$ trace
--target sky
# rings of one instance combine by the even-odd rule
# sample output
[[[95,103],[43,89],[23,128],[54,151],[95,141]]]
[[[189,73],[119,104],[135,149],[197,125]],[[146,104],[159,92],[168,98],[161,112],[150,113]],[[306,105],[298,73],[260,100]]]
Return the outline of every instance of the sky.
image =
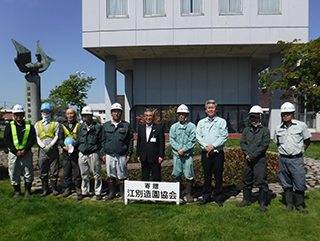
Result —
[[[82,48],[82,0],[1,0],[0,15],[0,101],[0,107],[9,108],[18,103],[24,105],[24,73],[21,73],[14,62],[14,58],[17,53],[11,39],[15,40],[29,49],[32,55],[32,63],[36,62],[35,54],[37,42],[39,39],[45,53],[52,58],[56,59],[44,73],[40,74],[41,80],[41,98],[44,99],[48,97],[50,90],[61,84],[63,80],[67,80],[71,74],[75,74],[77,71],[86,73],[86,77],[91,76],[96,79],[88,93],[87,103],[103,103],[105,99],[104,76],[104,63],[100,60]],[[309,0],[309,40],[318,38],[320,35],[320,0]],[[124,79],[122,74],[118,73],[118,94],[124,94]]]

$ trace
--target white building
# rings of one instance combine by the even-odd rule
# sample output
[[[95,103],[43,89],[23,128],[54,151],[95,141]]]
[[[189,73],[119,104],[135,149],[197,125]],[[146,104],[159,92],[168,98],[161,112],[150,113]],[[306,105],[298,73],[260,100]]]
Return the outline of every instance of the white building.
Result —
[[[125,74],[126,118],[136,127],[137,122],[135,117],[143,113],[146,106],[156,108],[160,111],[182,103],[187,104],[191,110],[191,120],[196,123],[199,119],[205,116],[204,109],[204,102],[209,99],[215,99],[219,105],[219,114],[228,120],[229,132],[241,132],[246,122],[247,113],[251,105],[258,103],[258,73],[269,66],[274,67],[279,66],[281,62],[281,56],[276,44],[279,40],[288,41],[299,39],[303,42],[308,41],[308,0],[83,0],[83,47],[90,52],[105,62],[105,109],[109,109],[111,105],[116,99],[116,69]],[[269,107],[279,109],[278,96],[274,96],[274,101]],[[106,112],[106,118],[110,120],[110,113]]]
[[[106,117],[105,104],[103,103],[92,103],[88,105],[93,109],[93,114],[94,118],[98,118],[102,124],[106,122]]]

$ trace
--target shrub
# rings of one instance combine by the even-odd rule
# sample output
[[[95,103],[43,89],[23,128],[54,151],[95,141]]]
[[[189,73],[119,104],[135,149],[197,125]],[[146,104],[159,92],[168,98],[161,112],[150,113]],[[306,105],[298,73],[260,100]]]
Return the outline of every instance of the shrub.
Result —
[[[242,171],[244,163],[244,156],[240,148],[231,148],[225,152],[225,159],[223,177],[223,186],[236,185],[242,182]],[[268,173],[267,177],[269,181],[277,177],[277,168],[276,168],[278,161],[278,154],[267,153],[267,169]],[[195,185],[202,186],[204,183],[203,167],[200,159],[194,159],[194,173]],[[171,174],[174,166],[167,166],[162,168],[162,177],[163,181],[172,181]],[[141,180],[141,169],[137,170],[128,170],[128,179],[133,180]],[[213,178],[213,186],[215,182]],[[183,179],[185,181],[184,176]]]

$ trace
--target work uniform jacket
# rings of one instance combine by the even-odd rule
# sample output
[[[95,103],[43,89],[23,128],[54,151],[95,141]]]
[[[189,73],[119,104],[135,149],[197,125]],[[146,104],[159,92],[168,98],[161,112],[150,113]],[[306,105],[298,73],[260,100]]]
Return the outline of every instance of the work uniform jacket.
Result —
[[[14,144],[11,127],[11,125],[12,124],[8,123],[5,129],[4,134],[4,139],[5,145],[11,150],[9,151],[15,155],[16,155],[18,150],[16,148]],[[35,130],[33,126],[33,125],[30,124],[30,130],[26,145],[25,146],[23,149],[25,153],[26,153],[31,150],[31,149],[35,142],[36,138]],[[26,128],[25,127],[25,122],[23,121],[24,122],[20,125],[19,126],[15,120],[14,123],[16,130],[19,143],[22,143]]]
[[[250,126],[245,128],[242,134],[240,142],[240,146],[245,156],[249,156],[251,161],[255,161],[265,157],[265,154],[268,148],[270,141],[270,133],[268,128],[263,126],[264,125],[260,125],[256,128],[255,128],[250,125]]]
[[[125,121],[121,121],[117,126],[116,128],[112,121],[108,121],[103,125],[102,130],[102,151],[103,155],[107,154],[114,157],[115,156],[121,156],[125,155],[127,156],[131,156],[133,151],[133,139],[134,141],[133,135],[130,124],[129,123]]]
[[[81,123],[78,127],[77,131],[78,135],[78,142],[79,146],[78,148],[81,153],[85,155],[86,155],[100,151],[101,147],[101,141],[102,143],[101,136],[101,129],[102,129],[100,124],[94,121],[92,121],[88,130],[85,122]]]
[[[181,149],[190,156],[193,156],[193,148],[196,142],[196,126],[192,122],[188,121],[183,125],[179,122],[176,123],[171,126],[170,131],[170,144],[172,145],[172,149],[175,155],[179,155],[178,152]]]
[[[74,121],[72,124],[72,128],[69,127],[69,123],[68,121],[64,121],[64,122],[60,124],[59,137],[59,143],[62,148],[65,146],[64,143],[64,141],[66,138],[63,126],[62,125],[70,132],[73,132],[76,127],[77,129],[77,121]],[[72,154],[70,156],[67,151],[63,150],[63,159],[66,160],[78,160],[78,156],[79,152],[78,147],[78,139],[76,135],[75,137],[74,150]]]

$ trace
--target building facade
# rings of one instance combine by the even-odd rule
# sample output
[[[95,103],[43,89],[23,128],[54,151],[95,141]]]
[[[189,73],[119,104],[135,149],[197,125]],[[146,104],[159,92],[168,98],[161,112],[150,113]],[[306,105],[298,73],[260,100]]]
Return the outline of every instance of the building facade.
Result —
[[[135,117],[143,113],[145,107],[155,108],[159,111],[168,110],[170,106],[174,106],[184,103],[191,108],[191,121],[196,122],[205,116],[204,104],[207,99],[215,99],[218,104],[218,114],[227,120],[230,133],[240,133],[247,123],[246,117],[250,106],[258,103],[258,73],[267,67],[278,67],[281,63],[281,56],[276,44],[279,40],[288,41],[299,39],[303,42],[308,42],[308,0],[120,0],[83,0],[83,48],[96,56],[105,62],[105,108],[109,110],[111,105],[116,99],[116,70],[125,74],[125,100],[126,118],[136,128],[138,123]],[[275,94],[269,107],[279,109],[280,104],[279,97]],[[106,111],[106,119],[110,119],[110,114]]]

